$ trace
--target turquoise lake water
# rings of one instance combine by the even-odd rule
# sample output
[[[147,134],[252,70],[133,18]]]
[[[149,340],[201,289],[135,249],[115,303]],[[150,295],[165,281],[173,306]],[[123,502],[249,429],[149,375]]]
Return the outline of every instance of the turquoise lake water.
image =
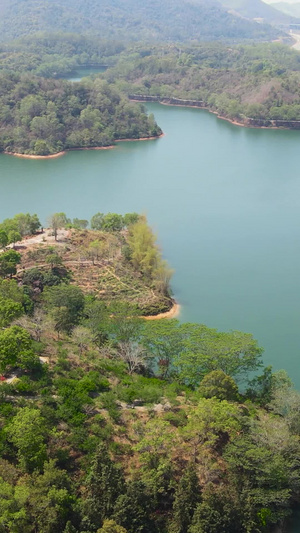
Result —
[[[72,152],[58,159],[32,161],[0,154],[0,178],[1,182],[0,219],[22,211],[37,212],[45,225],[47,216],[54,212],[65,211],[69,217],[89,218],[98,211],[123,213],[133,211],[145,213],[157,234],[165,256],[175,271],[172,285],[175,296],[182,305],[181,320],[201,322],[221,330],[236,329],[253,333],[265,350],[264,361],[276,369],[285,368],[300,389],[300,281],[300,132],[245,129],[234,126],[202,110],[168,107],[151,103],[148,107],[155,116],[165,133],[165,137],[153,141],[121,143],[113,150]]]

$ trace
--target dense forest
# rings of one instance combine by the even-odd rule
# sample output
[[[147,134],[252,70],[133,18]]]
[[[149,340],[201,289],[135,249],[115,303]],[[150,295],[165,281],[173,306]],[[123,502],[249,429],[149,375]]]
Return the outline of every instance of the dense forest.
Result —
[[[131,103],[115,89],[102,80],[87,80],[81,83],[74,84],[61,80],[55,80],[40,78],[8,72],[0,75],[0,150],[15,153],[43,155],[53,154],[66,149],[89,147],[103,147],[111,145],[116,139],[149,137],[158,135],[162,132],[155,122],[153,116],[148,116],[143,112],[142,108]]]
[[[199,324],[183,324],[174,319],[153,321],[140,318],[138,306],[124,299],[121,283],[113,301],[105,300],[100,291],[80,287],[74,277],[74,260],[68,263],[64,255],[67,249],[77,246],[78,255],[91,248],[90,235],[98,244],[98,275],[106,268],[114,268],[114,257],[134,268],[137,277],[153,285],[161,258],[152,233],[144,218],[134,213],[123,215],[97,213],[91,220],[92,231],[87,229],[88,221],[78,219],[70,220],[61,212],[49,217],[50,230],[42,230],[37,215],[20,214],[1,223],[0,284],[0,531],[16,533],[213,533],[240,533],[269,532],[275,524],[282,525],[290,513],[291,505],[299,499],[300,481],[300,429],[299,416],[300,398],[284,371],[273,373],[271,368],[262,368],[262,350],[250,334],[235,331],[222,333]],[[120,251],[110,244],[115,239],[125,241]],[[119,275],[120,283],[127,280]]]
[[[2,0],[0,7],[0,41],[6,41],[41,31],[55,32],[60,31],[64,32],[87,33],[107,38],[128,41],[146,40],[153,41],[225,40],[238,41],[248,39],[268,41],[276,38],[282,33],[267,25],[257,23],[231,14],[216,1],[168,0],[155,0],[143,2],[136,0],[104,0],[100,2],[96,0]]]
[[[283,127],[299,127],[291,122],[300,120],[300,105],[299,82],[300,57],[299,53],[279,43],[228,46],[218,43],[202,43],[187,45],[170,44],[166,45],[129,44],[73,35],[58,34],[41,34],[5,45],[0,48],[0,71],[4,75],[3,82],[5,87],[7,76],[16,71],[23,74],[56,78],[69,74],[80,66],[93,65],[105,65],[108,69],[98,77],[108,82],[110,91],[117,92],[122,100],[133,94],[156,97],[161,100],[174,98],[197,101],[198,104],[233,120],[250,125],[273,126],[272,121],[284,121]],[[152,132],[160,132],[151,119],[151,125],[147,132],[143,126],[138,136],[147,136]],[[62,118],[65,139],[62,146],[67,147],[76,146],[67,142],[69,132],[65,127],[66,120]],[[16,109],[7,97],[3,105],[10,107],[10,112],[14,117]],[[66,97],[78,89],[66,89],[66,82],[59,82],[66,92]],[[0,119],[3,132],[7,131],[8,124]],[[86,141],[78,139],[77,146],[88,146]],[[14,128],[21,125],[14,119],[9,126]],[[123,137],[137,137],[131,133],[123,131]],[[31,145],[21,148],[20,151],[32,151]],[[85,88],[91,86],[92,82],[84,81]],[[50,146],[50,153],[57,150]],[[92,98],[89,105],[95,105]],[[96,146],[92,139],[90,146]],[[111,143],[113,137],[108,135]],[[68,112],[64,105],[64,113]],[[77,123],[74,128],[80,128]]]
[[[5,70],[23,72],[27,71],[39,76],[46,77],[62,77],[68,75],[78,67],[88,65],[113,65],[117,60],[121,52],[125,49],[125,45],[118,41],[113,41],[94,38],[76,34],[68,34],[56,32],[54,33],[41,33],[4,44],[0,43],[0,70]]]
[[[242,45],[227,47],[219,43],[179,46],[174,45],[163,48],[142,46],[133,48],[122,53],[119,62],[112,68],[107,70],[103,76],[125,93],[158,96],[159,100],[175,98],[198,101],[199,105],[205,107],[223,116],[247,124],[247,118],[256,119],[255,125],[271,126],[271,120],[295,121],[300,120],[300,94],[299,90],[300,74],[300,54],[282,44]],[[293,127],[290,123],[286,127]]]

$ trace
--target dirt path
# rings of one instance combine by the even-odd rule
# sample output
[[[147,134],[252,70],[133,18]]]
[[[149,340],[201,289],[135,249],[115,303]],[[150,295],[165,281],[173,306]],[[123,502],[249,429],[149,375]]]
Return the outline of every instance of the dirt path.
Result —
[[[29,248],[33,245],[39,244],[60,245],[64,245],[68,239],[70,235],[70,230],[62,228],[58,230],[57,234],[57,238],[56,242],[51,229],[48,228],[43,230],[43,232],[30,237],[26,237],[20,241],[16,242],[15,245],[11,244],[4,249],[0,249],[0,254],[9,248],[14,248],[17,250],[23,248]]]

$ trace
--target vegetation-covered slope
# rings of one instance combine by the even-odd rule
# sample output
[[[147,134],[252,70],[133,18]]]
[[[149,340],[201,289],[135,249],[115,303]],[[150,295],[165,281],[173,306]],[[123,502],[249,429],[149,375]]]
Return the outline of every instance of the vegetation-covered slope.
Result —
[[[118,42],[89,37],[72,33],[68,34],[61,32],[53,33],[40,33],[36,35],[27,37],[7,43],[1,43],[0,48],[0,70],[5,70],[21,72],[28,71],[36,75],[44,77],[62,77],[68,75],[79,66],[86,65],[111,65],[116,61],[118,56],[125,48],[124,44]]]
[[[0,525],[3,532],[34,533],[267,533],[277,525],[282,526],[300,492],[300,426],[299,419],[300,397],[283,371],[273,374],[270,368],[264,369],[260,377],[248,381],[261,366],[262,351],[250,334],[239,332],[222,333],[198,324],[181,324],[175,320],[146,321],[138,317],[134,307],[117,298],[109,305],[98,292],[84,293],[76,283],[67,278],[65,267],[59,262],[61,243],[61,226],[67,222],[62,213],[51,216],[52,232],[59,238],[46,265],[18,272],[19,284],[14,276],[24,248],[4,250],[0,254]],[[40,230],[37,216],[21,214],[13,219],[4,221],[0,229],[1,246],[5,246],[5,235],[14,244],[18,232],[28,237],[22,246],[30,246],[31,233]],[[103,233],[118,236],[116,225],[120,217],[96,215],[91,223],[102,227],[97,234],[103,243]],[[140,257],[133,245],[134,227],[142,222],[131,214],[127,218],[132,265]],[[80,255],[82,246],[89,247],[88,234],[73,229],[73,236],[82,237],[84,242],[76,244]],[[75,219],[73,225],[85,227],[85,221]],[[237,380],[244,385],[242,394],[238,391]]]
[[[101,80],[92,81],[88,80],[79,84],[74,84],[61,80],[48,80],[10,73],[0,75],[0,149],[7,152],[43,155],[53,154],[65,149],[88,147],[107,146],[112,144],[116,139],[149,137],[159,135],[161,131],[156,124],[153,117],[147,117],[140,107],[132,104],[117,91]]]
[[[155,48],[140,47],[138,58],[134,48],[131,55],[127,51],[122,55],[118,64],[103,75],[108,80],[115,83],[121,90],[130,94],[156,95],[160,98],[178,98],[199,101],[199,104],[226,117],[248,125],[247,117],[254,119],[254,125],[271,126],[271,120],[294,121],[300,120],[300,72],[300,54],[279,43],[258,45],[229,47],[217,44],[179,47],[175,45],[159,51]],[[293,127],[292,123],[284,126]]]
[[[276,4],[273,6],[267,4],[261,0],[218,0],[222,5],[227,8],[232,9],[243,16],[250,19],[260,19],[267,23],[278,25],[288,25],[291,23],[295,23],[300,22],[300,20],[296,20],[293,16],[286,15],[276,8]]]
[[[199,4],[183,0],[155,0],[143,2],[139,0],[101,0],[53,0],[49,1],[33,0],[12,0],[1,4],[0,34],[2,40],[8,40],[40,31],[58,31],[82,33],[92,33],[104,38],[129,40],[143,40],[176,41],[228,39],[233,40],[253,39],[262,40],[269,40],[276,38],[277,32],[268,26],[264,26],[233,16],[218,4],[214,2],[209,3],[203,2]]]

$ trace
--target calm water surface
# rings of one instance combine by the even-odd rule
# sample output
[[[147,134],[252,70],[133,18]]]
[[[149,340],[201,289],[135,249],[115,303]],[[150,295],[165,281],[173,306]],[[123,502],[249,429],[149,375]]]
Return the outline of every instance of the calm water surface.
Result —
[[[64,79],[67,79],[73,82],[79,82],[84,77],[91,76],[98,73],[106,71],[106,67],[82,67],[80,68],[79,68],[75,71],[69,76]]]
[[[202,110],[166,107],[150,103],[149,108],[165,132],[165,137],[153,141],[120,143],[114,150],[72,152],[59,159],[37,161],[17,159],[6,155],[0,155],[0,178],[1,184],[0,219],[25,211],[37,212],[45,225],[47,216],[54,212],[65,211],[69,217],[89,218],[98,211],[122,213],[136,211],[147,214],[150,223],[158,234],[165,256],[175,270],[173,288],[175,296],[182,305],[182,320],[197,321],[222,330],[236,329],[253,333],[265,350],[264,363],[273,365],[275,369],[285,368],[300,390],[300,132],[284,131],[251,130],[236,127]]]

